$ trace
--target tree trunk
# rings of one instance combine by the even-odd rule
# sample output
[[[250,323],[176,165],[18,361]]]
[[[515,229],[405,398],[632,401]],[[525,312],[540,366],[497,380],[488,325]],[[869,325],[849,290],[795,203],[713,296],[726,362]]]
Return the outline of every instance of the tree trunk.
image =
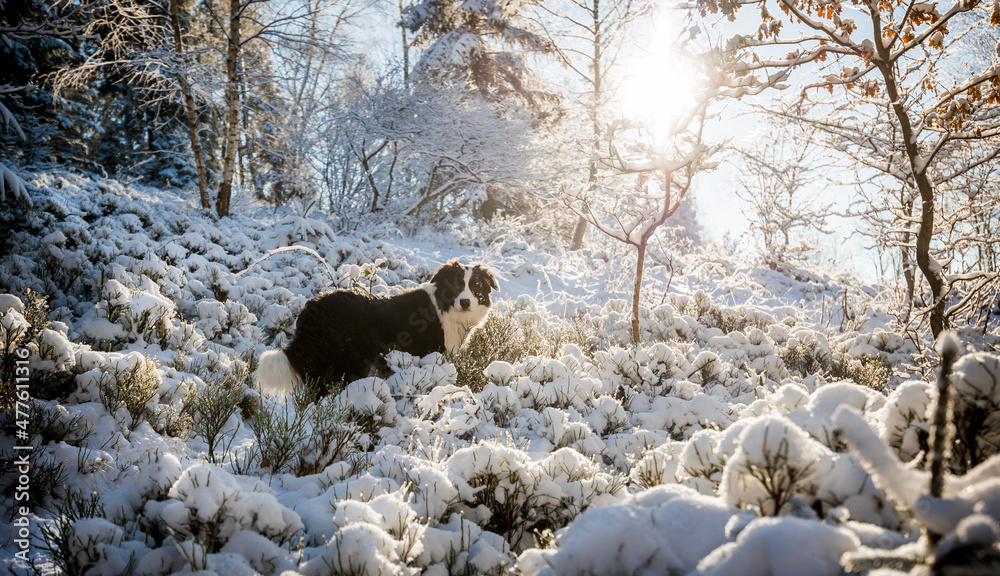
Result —
[[[403,73],[404,87],[407,94],[409,94],[410,83],[409,80],[409,50],[410,46],[408,41],[406,28],[401,21],[399,25],[401,32],[401,41],[403,60],[402,66],[403,68]],[[398,0],[398,5],[400,20],[402,20],[404,13],[404,9],[403,0]]]
[[[580,250],[583,246],[583,240],[589,223],[581,216],[576,224],[569,249],[572,251]]]
[[[599,114],[602,103],[602,79],[601,70],[602,48],[602,21],[600,13],[600,0],[594,0],[591,6],[593,21],[593,54],[591,64],[593,72],[593,96],[591,112],[592,132],[595,149],[600,137],[600,121]],[[588,224],[587,220],[581,216],[576,224],[571,244],[569,250],[574,251],[581,249]],[[597,177],[597,168],[596,161],[592,160],[589,165],[588,189],[591,195],[595,193]]]
[[[197,171],[199,194],[202,209],[206,209],[211,207],[210,199],[208,191],[208,181],[198,129],[197,112],[191,87],[184,75],[183,71],[178,71],[177,78],[183,95],[189,123],[189,137]],[[179,16],[179,0],[170,0],[169,7],[170,17],[176,52],[182,65],[184,49]]]
[[[223,166],[222,179],[216,205],[216,210],[219,217],[228,216],[234,176],[239,126],[239,85],[238,62],[240,47],[240,15],[241,7],[240,0],[230,0],[229,41],[226,60],[227,82],[225,90],[227,137]]]
[[[911,236],[910,232],[904,232],[902,238],[901,257],[902,273],[905,284],[905,297],[904,323],[908,323],[910,319],[913,306],[913,301],[916,289],[915,266],[909,245],[911,240]],[[908,218],[912,216],[913,203],[912,198],[901,198],[901,203],[903,207],[904,215]],[[902,192],[903,197],[907,195],[905,187]]]
[[[644,238],[637,247],[638,250],[633,295],[632,310],[632,328],[633,340],[636,345],[640,342],[639,317],[639,303],[646,247],[648,239]]]
[[[931,301],[929,305],[929,321],[932,334],[935,339],[948,327],[945,312],[946,299],[949,292],[941,266],[929,252],[934,232],[934,188],[927,175],[927,163],[921,156],[915,135],[901,94],[898,88],[896,75],[889,61],[888,49],[880,42],[874,42],[879,56],[874,62],[885,82],[888,99],[893,112],[899,122],[901,139],[910,164],[911,172],[921,199],[920,216],[915,245],[915,257],[917,265],[928,284],[931,294]],[[876,38],[882,38],[880,16],[876,10],[869,13],[875,26]]]

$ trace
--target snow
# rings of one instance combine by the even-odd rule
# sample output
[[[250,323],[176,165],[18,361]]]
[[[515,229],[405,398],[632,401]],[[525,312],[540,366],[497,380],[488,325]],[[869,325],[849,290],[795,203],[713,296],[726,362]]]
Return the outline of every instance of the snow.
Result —
[[[729,574],[740,574],[744,576],[795,576],[801,574],[820,576],[833,576],[841,574],[840,559],[843,554],[855,550],[860,544],[858,538],[848,530],[798,518],[763,518],[752,521],[740,534],[736,541],[717,548],[698,564],[696,574],[706,576],[721,576]]]
[[[893,300],[875,295],[853,325],[827,308],[857,281],[814,274],[799,277],[709,253],[676,254],[679,275],[649,261],[640,318],[641,343],[631,343],[631,253],[611,242],[570,254],[514,225],[498,231],[483,223],[450,232],[347,231],[336,219],[247,206],[225,220],[210,219],[174,193],[70,175],[36,175],[39,206],[61,205],[65,216],[39,215],[34,233],[13,232],[10,253],[0,257],[0,343],[27,347],[32,370],[69,376],[56,399],[40,402],[60,426],[81,425],[75,433],[40,432],[32,438],[40,458],[66,463],[66,490],[99,494],[105,514],[76,520],[75,557],[91,574],[118,574],[132,557],[138,574],[230,574],[494,574],[513,569],[525,574],[839,574],[844,561],[877,551],[913,556],[921,525],[944,534],[942,550],[995,545],[1000,511],[1000,457],[989,446],[1000,430],[994,415],[984,421],[977,460],[964,475],[948,475],[943,498],[930,498],[925,463],[935,374],[914,342],[893,330]],[[330,287],[362,286],[383,295],[418,286],[452,256],[485,263],[504,280],[491,313],[512,323],[512,338],[533,342],[526,354],[487,363],[481,388],[463,383],[458,360],[446,353],[417,358],[394,351],[385,358],[392,374],[356,380],[313,407],[296,406],[296,398],[264,398],[251,388],[223,425],[224,445],[208,455],[208,440],[190,427],[190,402],[223,381],[248,382],[247,365],[290,339],[297,314],[309,298]],[[955,408],[993,414],[1000,401],[1000,363],[991,351],[964,355],[954,366]],[[149,372],[154,391],[133,431],[108,406],[106,384],[138,367]],[[301,420],[284,452],[293,459],[280,470],[260,460],[260,442],[244,414],[262,403],[278,422]],[[26,290],[45,287],[44,270],[73,269],[79,281],[49,290],[49,327],[33,331]],[[874,358],[894,369],[884,391],[833,375],[834,367]],[[331,430],[344,434],[351,447],[334,459],[334,440],[324,440]],[[32,509],[32,523],[52,526],[54,507]],[[7,544],[0,565],[12,567],[13,544]],[[37,562],[51,572],[53,559],[37,551]],[[9,512],[0,522],[5,535],[14,528]],[[337,413],[337,420],[320,422],[324,409]],[[0,449],[10,450],[14,438],[1,436]]]

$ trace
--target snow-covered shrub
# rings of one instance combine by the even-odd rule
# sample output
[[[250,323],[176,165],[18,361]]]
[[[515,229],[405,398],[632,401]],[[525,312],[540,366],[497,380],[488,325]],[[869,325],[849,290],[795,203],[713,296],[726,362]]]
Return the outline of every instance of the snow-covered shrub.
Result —
[[[254,326],[258,318],[242,303],[227,299],[223,301],[215,300],[203,300],[198,302],[196,306],[200,319],[195,323],[195,327],[209,340],[226,345],[231,345],[239,339],[245,336],[254,337],[256,330]]]
[[[511,307],[504,308],[500,305],[490,313],[486,321],[471,336],[466,346],[450,359],[457,371],[457,385],[467,386],[474,392],[480,391],[488,382],[483,372],[493,361],[514,362],[523,359],[530,354],[536,353],[542,346],[546,336],[526,322]]]
[[[31,400],[18,407],[2,405],[3,410],[0,414],[0,429],[6,430],[23,429],[26,437],[20,441],[24,444],[44,445],[63,442],[72,446],[80,446],[93,434],[93,427],[78,413],[70,413],[64,406],[53,401]],[[19,426],[18,421],[24,423]]]
[[[338,531],[320,556],[307,562],[303,568],[303,573],[307,576],[319,576],[330,574],[341,576],[406,576],[418,574],[416,570],[407,567],[400,555],[400,544],[385,530],[373,524],[362,522],[358,522],[349,525]]]
[[[556,522],[555,516],[561,494],[557,487],[545,478],[543,470],[522,451],[495,443],[484,442],[458,450],[446,463],[448,475],[458,489],[460,502],[457,508],[464,516],[487,530],[503,535],[514,549],[528,544],[532,530],[548,528]]]
[[[324,240],[331,241],[336,241],[337,237],[328,224],[320,220],[298,215],[290,215],[283,218],[274,229],[278,232],[274,238],[275,247],[287,246],[302,242],[316,244]]]
[[[5,403],[8,397],[12,398],[15,379],[14,369],[18,360],[27,360],[32,384],[32,396],[52,398],[66,393],[65,384],[68,369],[74,366],[74,346],[66,337],[67,326],[61,322],[52,323],[49,319],[49,305],[46,297],[26,288],[23,301],[12,294],[0,294],[0,402]],[[22,347],[26,349],[27,357],[16,357],[15,352]]]
[[[330,396],[319,397],[321,386],[313,380],[294,388],[291,398],[276,402],[272,399],[262,398],[255,402],[248,423],[257,441],[249,455],[260,457],[260,466],[272,469],[272,473],[289,471],[298,476],[315,474],[333,463],[350,458],[363,443],[362,432],[357,422],[360,413],[348,410],[341,399]]]
[[[233,535],[242,530],[251,530],[279,543],[285,543],[304,526],[295,512],[283,506],[270,494],[243,489],[234,477],[221,468],[208,464],[196,464],[183,471],[167,493],[168,499],[163,501],[146,501],[144,512],[147,518],[162,525],[180,541],[192,540],[210,552],[217,552]]]
[[[765,416],[746,426],[739,437],[736,450],[726,463],[721,480],[720,491],[730,505],[752,508],[767,517],[783,513],[795,497],[801,497],[810,504],[817,490],[817,485],[832,466],[830,451],[789,420],[779,416]]]
[[[840,576],[843,572],[839,562],[843,555],[858,548],[860,544],[858,537],[848,529],[799,518],[757,518],[740,532],[735,542],[727,543],[717,548],[700,561],[694,574],[701,576],[724,576],[734,574],[745,576],[762,576],[804,574],[819,576]]]
[[[329,395],[305,407],[308,431],[300,449],[295,474],[299,476],[316,473],[326,468],[333,463],[342,461],[352,456],[360,446],[361,434],[357,426],[351,422],[342,407],[336,404],[336,400]]]
[[[846,354],[841,357],[840,361],[834,364],[831,370],[831,375],[836,378],[842,378],[851,380],[860,385],[882,392],[888,391],[891,375],[891,370],[885,360],[879,355],[864,355],[856,358]]]
[[[429,527],[424,531],[421,543],[421,550],[414,563],[417,566],[425,569],[424,574],[439,574],[451,576],[461,576],[471,574],[490,576],[502,576],[509,573],[509,568],[515,563],[508,542],[499,535],[485,530],[457,514],[452,514],[448,522]]]
[[[885,405],[875,413],[876,419],[880,426],[880,437],[888,445],[896,450],[900,459],[906,462],[910,462],[919,455],[929,450],[930,418],[928,411],[932,406],[937,393],[932,384],[919,381],[909,381],[900,385],[890,393]]]
[[[162,348],[166,348],[179,328],[173,324],[176,317],[176,305],[161,294],[159,286],[147,277],[142,277],[138,284],[133,290],[114,278],[108,280],[102,290],[103,301],[97,305],[96,309],[104,312],[106,321],[121,326],[118,330],[110,331],[106,334],[95,334],[95,340],[130,343],[141,340],[146,343],[156,343]],[[108,336],[111,338],[97,338],[97,336]]]
[[[63,499],[56,502],[54,508],[54,519],[41,525],[42,549],[50,554],[55,565],[65,574],[83,574],[102,560],[100,548],[108,544],[120,544],[122,540],[121,530],[103,519],[103,511],[98,494],[94,493],[85,496],[79,490],[69,490]],[[83,523],[78,533],[77,527]]]
[[[630,479],[638,485],[645,489],[664,484],[677,484],[677,474],[680,466],[679,457],[676,453],[678,443],[672,442],[666,442],[658,446],[646,451],[638,462],[633,465],[629,473]]]
[[[3,355],[5,369],[4,380],[7,381],[13,374],[14,360],[12,356],[13,352],[27,340],[32,327],[30,322],[26,320],[23,314],[24,308],[22,302],[14,296],[4,294],[2,302],[5,308],[1,311],[3,315],[0,319],[0,351]]]
[[[952,450],[952,468],[955,473],[960,474],[975,467],[993,455],[1000,453],[1000,359],[994,354],[978,353],[963,356],[955,364],[953,378],[954,423],[956,430],[955,440]]]
[[[680,474],[676,474],[684,484],[697,489],[701,492],[707,494],[715,492],[722,478],[723,467],[731,454],[727,453],[721,445],[725,434],[714,430],[697,431],[679,450],[678,461]]]
[[[397,415],[390,388],[385,381],[379,378],[372,377],[358,380],[349,384],[336,397],[334,404],[348,417],[350,421],[357,425],[362,433],[369,438],[384,426],[392,424]]]
[[[832,365],[832,353],[825,337],[800,330],[795,332],[794,336],[787,341],[781,353],[781,358],[788,370],[797,372],[803,376],[827,372]]]
[[[161,500],[167,497],[170,489],[176,482],[183,470],[180,462],[176,455],[169,453],[161,453],[157,451],[152,454],[147,455],[146,460],[138,464],[138,477],[134,480],[137,493],[142,497],[151,500]]]
[[[295,409],[289,402],[273,403],[267,400],[263,400],[247,422],[257,441],[257,450],[261,456],[260,466],[271,469],[272,473],[280,473],[295,467],[303,441],[306,437],[306,415],[304,411]]]
[[[727,540],[726,525],[739,511],[726,505],[719,499],[702,495],[686,487],[674,485],[654,487],[637,494],[630,503],[591,509],[585,512],[557,536],[555,547],[548,549],[532,549],[520,554],[516,567],[519,573],[529,576],[552,576],[564,574],[618,576],[638,574],[685,574],[697,567],[698,561]]]

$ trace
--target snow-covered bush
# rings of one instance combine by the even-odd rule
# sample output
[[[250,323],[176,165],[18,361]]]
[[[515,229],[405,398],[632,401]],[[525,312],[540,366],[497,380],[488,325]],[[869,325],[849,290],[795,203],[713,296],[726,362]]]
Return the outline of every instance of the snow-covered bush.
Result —
[[[286,542],[304,526],[295,512],[279,504],[272,494],[244,489],[234,477],[221,468],[208,464],[196,464],[183,471],[167,493],[168,500],[147,502],[143,511],[148,519],[159,523],[180,541],[192,540],[209,552],[217,552],[239,531],[252,530],[280,544]]]
[[[97,381],[98,398],[112,416],[122,423],[124,428],[131,432],[155,413],[158,393],[162,385],[160,374],[154,362],[142,355],[134,354],[106,368]]]
[[[859,537],[847,529],[798,518],[763,518],[751,521],[739,534],[735,542],[729,542],[717,548],[700,561],[694,574],[701,576],[722,576],[733,574],[756,576],[807,574],[818,576],[837,576],[843,573],[840,562],[843,555],[860,547]]]
[[[785,511],[786,506],[792,504],[793,498],[802,497],[811,500],[811,496],[816,494],[818,482],[830,471],[832,464],[829,451],[790,421],[784,417],[766,416],[745,426],[737,441],[738,447],[725,465],[721,482],[720,491],[729,504],[751,508],[766,516],[773,516]]]
[[[528,550],[518,558],[517,569],[527,576],[549,576],[564,574],[622,576],[634,574],[657,574],[688,573],[696,567],[700,559],[727,541],[726,526],[738,511],[715,498],[700,495],[691,489],[676,485],[651,488],[636,495],[633,502],[588,510],[559,535],[553,548]]]
[[[1000,359],[994,354],[978,353],[964,356],[955,364],[953,377],[954,389],[954,421],[956,432],[951,461],[953,470],[959,474],[974,468],[994,455],[1000,453]]]
[[[937,392],[929,382],[909,381],[898,386],[889,396],[883,408],[876,413],[876,421],[880,423],[880,437],[888,445],[896,449],[901,460],[908,462],[929,450],[928,440],[930,431],[930,416],[928,412],[933,405]]]
[[[221,446],[226,453],[241,424],[240,418],[231,423],[245,394],[246,374],[226,375],[209,380],[202,389],[193,393],[193,398],[189,404],[193,429],[206,443],[208,460],[213,464],[218,463],[216,448]],[[224,441],[226,436],[230,438],[229,442]]]
[[[267,468],[276,473],[287,471],[296,465],[303,442],[306,438],[307,420],[305,411],[296,409],[287,402],[276,404],[264,400],[250,418],[248,423],[257,441],[256,448],[260,456],[260,466]]]

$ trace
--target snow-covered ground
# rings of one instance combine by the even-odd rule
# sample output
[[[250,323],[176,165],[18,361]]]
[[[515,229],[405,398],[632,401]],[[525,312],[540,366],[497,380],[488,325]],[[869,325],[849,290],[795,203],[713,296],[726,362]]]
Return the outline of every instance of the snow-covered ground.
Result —
[[[675,254],[673,270],[655,262],[646,267],[640,346],[630,345],[631,251],[597,240],[590,249],[570,254],[512,222],[405,234],[397,230],[239,204],[232,217],[219,222],[176,194],[64,174],[36,175],[34,207],[10,237],[0,263],[0,347],[31,333],[29,369],[39,381],[31,431],[30,500],[15,500],[22,484],[16,465],[5,468],[0,525],[3,567],[23,574],[21,528],[29,530],[28,556],[42,573],[71,568],[82,574],[500,574],[840,574],[844,566],[863,572],[885,565],[905,569],[926,552],[921,526],[945,535],[938,557],[957,550],[989,550],[1000,536],[1000,460],[992,458],[1000,439],[1000,365],[992,354],[968,355],[956,365],[955,414],[985,414],[974,435],[953,445],[963,476],[949,476],[943,498],[930,497],[925,469],[937,359],[928,343],[891,332],[893,300],[880,288],[797,270],[776,271],[705,254]],[[461,386],[454,358],[391,354],[392,377],[363,379],[312,405],[259,397],[243,387],[256,355],[287,342],[298,310],[325,288],[359,286],[382,294],[415,286],[452,257],[488,265],[501,281],[493,315],[515,328],[506,337],[534,343],[530,355],[487,365],[485,386]],[[17,410],[5,412],[0,451],[20,457]],[[28,291],[48,294],[49,324],[42,330]],[[231,411],[216,417],[206,401],[236,388]],[[293,244],[315,251],[321,259],[300,250],[262,256]],[[44,497],[45,474],[55,489]],[[983,345],[968,330],[962,340]]]

